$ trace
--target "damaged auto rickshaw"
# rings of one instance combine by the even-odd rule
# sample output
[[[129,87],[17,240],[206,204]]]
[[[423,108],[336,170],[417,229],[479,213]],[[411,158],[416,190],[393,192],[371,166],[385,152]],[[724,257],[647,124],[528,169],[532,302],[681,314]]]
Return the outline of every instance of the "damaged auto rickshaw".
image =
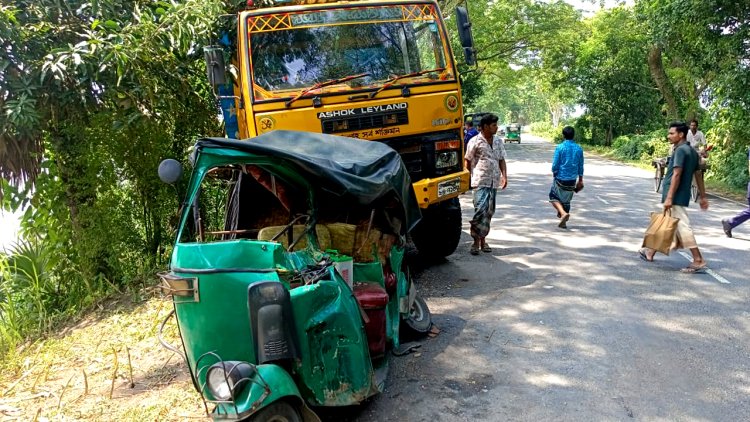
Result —
[[[314,407],[355,405],[383,390],[389,355],[399,346],[402,326],[424,334],[431,328],[430,314],[403,267],[406,234],[420,220],[419,210],[409,177],[398,153],[382,143],[305,132],[275,131],[249,140],[203,139],[197,142],[192,156],[193,168],[168,272],[161,274],[163,290],[171,296],[186,360],[194,384],[213,419],[268,421],[318,421]],[[171,184],[177,179],[171,159],[160,166],[160,177]]]

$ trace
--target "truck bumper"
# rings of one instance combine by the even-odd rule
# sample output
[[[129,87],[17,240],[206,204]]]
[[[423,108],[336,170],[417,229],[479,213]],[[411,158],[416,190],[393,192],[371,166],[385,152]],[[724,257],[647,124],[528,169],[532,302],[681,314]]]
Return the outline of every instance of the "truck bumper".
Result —
[[[426,208],[436,203],[452,198],[456,197],[469,189],[470,176],[468,171],[465,169],[459,172],[436,178],[429,178],[413,183],[413,186],[420,208]],[[452,188],[457,185],[457,190]]]

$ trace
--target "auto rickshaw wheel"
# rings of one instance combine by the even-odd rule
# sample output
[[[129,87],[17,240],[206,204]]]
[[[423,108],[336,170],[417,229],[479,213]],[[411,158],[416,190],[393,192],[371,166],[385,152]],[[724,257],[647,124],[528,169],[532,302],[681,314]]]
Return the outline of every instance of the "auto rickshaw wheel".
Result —
[[[250,417],[248,420],[251,422],[302,422],[303,420],[297,408],[289,402],[283,400],[279,400],[261,409]]]
[[[462,231],[461,210],[458,198],[452,198],[430,207],[422,212],[422,219],[410,234],[413,242],[420,254],[424,257],[431,259],[443,258],[452,254],[457,249]]]
[[[417,295],[410,309],[409,314],[404,320],[406,327],[415,334],[420,335],[424,335],[428,333],[432,325],[431,314],[425,301],[421,297]]]

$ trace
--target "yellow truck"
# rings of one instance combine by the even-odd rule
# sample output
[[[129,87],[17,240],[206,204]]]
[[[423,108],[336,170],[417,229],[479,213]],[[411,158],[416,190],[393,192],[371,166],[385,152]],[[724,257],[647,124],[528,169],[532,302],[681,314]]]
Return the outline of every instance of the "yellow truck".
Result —
[[[290,129],[325,133],[385,143],[399,152],[410,174],[424,217],[412,232],[412,238],[420,253],[433,257],[449,256],[457,247],[461,232],[461,214],[457,196],[469,189],[469,173],[463,168],[462,97],[456,63],[438,4],[432,0],[330,2],[300,0],[273,7],[248,8],[237,13],[236,27],[224,37],[223,45],[205,48],[208,77],[220,98],[228,137],[244,139],[279,129]],[[465,10],[460,7],[456,14],[467,63],[473,62],[473,43]],[[231,56],[229,68],[225,67],[225,56]]]

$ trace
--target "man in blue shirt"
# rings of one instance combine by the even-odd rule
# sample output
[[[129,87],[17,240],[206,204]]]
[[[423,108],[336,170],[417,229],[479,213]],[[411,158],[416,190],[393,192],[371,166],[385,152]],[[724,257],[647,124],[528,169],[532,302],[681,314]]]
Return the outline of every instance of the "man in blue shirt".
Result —
[[[562,131],[564,141],[556,147],[552,166],[553,180],[549,195],[549,200],[552,205],[557,211],[557,215],[560,220],[558,227],[563,228],[567,228],[567,222],[570,217],[570,203],[574,193],[579,192],[583,187],[583,176],[584,160],[582,148],[573,140],[574,136],[574,129],[567,125]]]
[[[464,149],[468,148],[468,144],[471,139],[479,134],[479,132],[473,126],[473,121],[470,119],[465,122],[465,128]]]

